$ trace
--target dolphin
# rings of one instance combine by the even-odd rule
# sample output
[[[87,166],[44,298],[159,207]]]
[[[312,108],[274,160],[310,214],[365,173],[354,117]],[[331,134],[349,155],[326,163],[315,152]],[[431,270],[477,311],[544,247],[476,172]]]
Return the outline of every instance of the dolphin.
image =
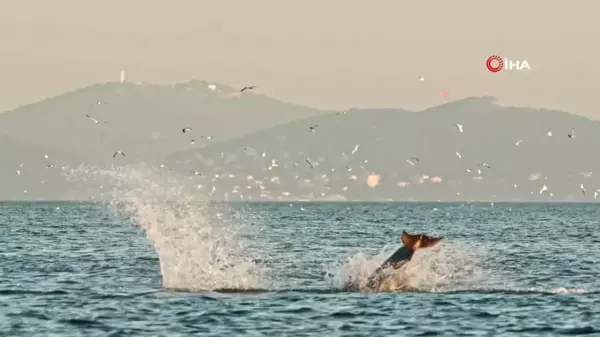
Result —
[[[403,231],[401,235],[401,241],[404,245],[398,249],[375,270],[367,280],[366,285],[361,286],[355,282],[349,282],[349,284],[344,288],[349,291],[376,291],[380,289],[384,282],[392,276],[394,272],[402,268],[406,263],[410,261],[415,252],[420,249],[432,247],[440,242],[444,237],[434,237],[423,234],[410,234],[405,231]]]

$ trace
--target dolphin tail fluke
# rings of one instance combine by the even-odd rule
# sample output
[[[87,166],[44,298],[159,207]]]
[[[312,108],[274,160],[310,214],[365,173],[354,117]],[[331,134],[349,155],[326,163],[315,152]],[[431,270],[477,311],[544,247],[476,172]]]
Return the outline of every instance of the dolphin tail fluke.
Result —
[[[403,230],[401,237],[401,240],[403,244],[413,252],[421,248],[426,248],[431,247],[435,245],[441,241],[444,238],[442,237],[437,238],[425,235],[420,234],[412,235]]]

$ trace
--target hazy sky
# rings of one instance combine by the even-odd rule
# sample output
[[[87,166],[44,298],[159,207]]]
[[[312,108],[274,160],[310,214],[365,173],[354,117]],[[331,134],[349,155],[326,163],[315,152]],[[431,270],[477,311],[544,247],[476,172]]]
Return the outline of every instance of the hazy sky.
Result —
[[[261,92],[278,99],[323,108],[341,109],[354,106],[420,108],[440,103],[439,90],[447,90],[451,99],[480,95],[495,95],[504,103],[554,108],[600,118],[596,102],[600,64],[598,2],[594,0],[569,1],[506,0],[493,2],[477,0],[435,1],[361,0],[309,0],[295,1],[273,0],[234,1],[220,0],[111,0],[97,1],[65,0],[7,0],[0,12],[0,39],[3,43],[0,59],[1,111],[94,83],[118,80],[120,70],[126,68],[130,80],[165,84],[193,79],[213,81],[235,86],[258,85]],[[516,60],[528,60],[532,71],[489,73],[484,61],[493,54]],[[417,76],[425,76],[425,82],[418,82]]]

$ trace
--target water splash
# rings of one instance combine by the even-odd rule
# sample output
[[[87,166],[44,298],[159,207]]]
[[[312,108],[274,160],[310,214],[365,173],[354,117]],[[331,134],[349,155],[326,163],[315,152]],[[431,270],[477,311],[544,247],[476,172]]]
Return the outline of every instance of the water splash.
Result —
[[[216,207],[203,199],[194,188],[170,172],[152,169],[144,165],[129,166],[110,169],[101,169],[83,165],[77,168],[65,170],[63,174],[72,182],[82,182],[96,186],[100,184],[110,188],[110,192],[100,196],[118,213],[131,216],[139,226],[143,229],[155,248],[159,258],[164,288],[196,291],[222,289],[247,289],[256,288],[266,282],[266,268],[255,263],[255,258],[247,249],[247,243],[240,235],[251,230],[244,222],[236,221],[229,224],[221,215],[213,217]]]
[[[458,244],[445,243],[435,247],[417,251],[410,262],[403,268],[395,273],[393,282],[387,285],[392,289],[397,287],[413,289],[424,291],[453,291],[480,288],[490,277],[481,264],[483,254],[471,248],[467,249]],[[345,261],[330,267],[329,281],[334,287],[343,288],[351,280],[363,288],[366,284],[369,277],[394,250],[384,248],[377,256],[370,257],[362,252],[350,257]]]

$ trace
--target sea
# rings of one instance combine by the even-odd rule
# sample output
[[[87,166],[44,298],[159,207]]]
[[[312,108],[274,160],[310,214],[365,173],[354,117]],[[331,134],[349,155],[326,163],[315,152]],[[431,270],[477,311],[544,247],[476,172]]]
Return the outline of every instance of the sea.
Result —
[[[599,232],[600,206],[595,204],[439,203],[219,203],[188,198],[151,198],[138,191],[95,202],[0,202],[0,336],[468,336],[563,336],[600,335],[600,236]],[[408,292],[347,292],[342,289],[349,277],[365,278],[399,246],[402,231],[445,237],[440,245],[418,251],[403,271],[405,281],[416,290]]]

